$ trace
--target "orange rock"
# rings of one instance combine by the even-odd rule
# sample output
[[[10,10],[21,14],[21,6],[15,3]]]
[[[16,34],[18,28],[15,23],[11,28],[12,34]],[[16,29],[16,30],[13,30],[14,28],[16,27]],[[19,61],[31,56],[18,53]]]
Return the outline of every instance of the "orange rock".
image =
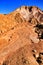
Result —
[[[0,14],[0,65],[43,65],[42,58],[42,56],[40,56],[40,53],[43,53],[43,18],[42,20],[43,16],[43,12],[38,8],[34,6],[33,7],[23,6],[20,8],[19,8],[13,12],[9,13],[11,14],[5,14],[7,15]]]

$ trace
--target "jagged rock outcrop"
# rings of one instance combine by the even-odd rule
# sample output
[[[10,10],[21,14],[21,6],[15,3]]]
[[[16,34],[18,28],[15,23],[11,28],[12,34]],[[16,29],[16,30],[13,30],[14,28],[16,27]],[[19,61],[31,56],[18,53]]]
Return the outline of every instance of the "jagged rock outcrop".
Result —
[[[29,6],[31,7],[27,6],[23,6],[19,8],[13,12],[11,12],[11,13],[6,15],[0,14],[0,65],[43,65],[43,11],[42,11],[38,8],[34,6]]]

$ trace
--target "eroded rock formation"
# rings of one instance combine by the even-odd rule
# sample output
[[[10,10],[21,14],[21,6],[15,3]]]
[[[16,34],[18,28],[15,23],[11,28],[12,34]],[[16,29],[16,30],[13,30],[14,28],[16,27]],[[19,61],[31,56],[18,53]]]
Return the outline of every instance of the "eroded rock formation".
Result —
[[[34,6],[29,6],[31,7],[27,6],[23,6],[19,8],[13,12],[11,12],[11,13],[6,15],[0,14],[0,65],[43,65],[43,12],[38,8]]]

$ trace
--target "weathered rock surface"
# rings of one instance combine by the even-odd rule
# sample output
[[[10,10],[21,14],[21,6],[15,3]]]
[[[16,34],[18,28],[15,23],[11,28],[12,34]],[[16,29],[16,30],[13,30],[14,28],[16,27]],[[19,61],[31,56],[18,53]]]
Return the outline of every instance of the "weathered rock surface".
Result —
[[[34,6],[32,7],[31,5],[30,7],[26,6],[21,6],[23,7],[19,8],[13,12],[9,14],[6,15],[0,14],[0,65],[43,65],[43,12],[38,8]]]

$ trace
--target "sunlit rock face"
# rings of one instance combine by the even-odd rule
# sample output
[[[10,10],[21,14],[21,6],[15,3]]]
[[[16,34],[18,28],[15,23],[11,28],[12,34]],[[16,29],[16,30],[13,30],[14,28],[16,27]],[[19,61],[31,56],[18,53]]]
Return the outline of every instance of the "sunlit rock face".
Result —
[[[6,14],[0,14],[0,65],[43,65],[43,13],[38,7],[32,6],[23,6],[10,13],[5,15]]]

